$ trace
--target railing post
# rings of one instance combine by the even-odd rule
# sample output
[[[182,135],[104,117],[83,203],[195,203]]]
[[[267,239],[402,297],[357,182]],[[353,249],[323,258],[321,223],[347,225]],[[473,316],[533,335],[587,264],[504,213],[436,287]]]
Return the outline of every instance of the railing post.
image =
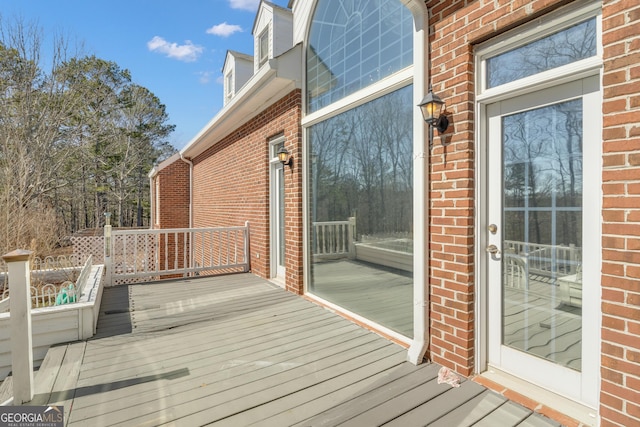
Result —
[[[112,227],[110,223],[110,218],[111,214],[108,212],[105,213],[104,240],[104,254],[105,276],[105,286],[112,286],[113,265],[112,256],[113,247],[112,242]]]
[[[250,244],[249,238],[250,234],[250,226],[249,221],[245,221],[245,231],[244,229],[245,236],[244,242],[245,248],[244,246],[245,260],[245,272],[249,272],[251,269],[251,265]]]
[[[356,231],[356,216],[347,218],[349,222],[348,229],[348,253],[350,259],[355,259],[356,257],[355,241]]]
[[[33,356],[31,312],[30,277],[29,259],[33,252],[25,250],[16,250],[2,256],[8,267],[10,298],[11,351],[13,383],[13,402],[17,405],[32,401],[34,394]]]
[[[569,255],[568,257],[564,257],[566,263],[566,258],[570,258],[569,259],[570,270],[568,274],[575,274],[577,271],[578,259],[577,254],[576,247],[574,243],[570,243],[568,251],[569,251]]]

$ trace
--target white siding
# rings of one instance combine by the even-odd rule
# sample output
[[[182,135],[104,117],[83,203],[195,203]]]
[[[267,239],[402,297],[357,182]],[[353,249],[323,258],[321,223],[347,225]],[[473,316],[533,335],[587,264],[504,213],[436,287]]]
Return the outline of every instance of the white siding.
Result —
[[[291,12],[286,11],[279,9],[277,9],[273,17],[274,23],[272,27],[273,43],[272,49],[273,57],[277,57],[293,47],[293,17]]]
[[[298,0],[292,5],[293,13],[293,44],[302,43],[305,39],[311,18],[311,14],[316,2],[308,0]]]
[[[293,17],[292,12],[286,9],[271,6],[263,2],[261,2],[257,15],[253,31],[254,43],[254,73],[258,71],[259,67],[259,37],[268,26],[269,30],[269,49],[268,58],[271,59],[280,55],[293,47]]]
[[[253,74],[253,58],[248,55],[236,52],[228,51],[227,54],[222,72],[224,81],[224,105],[226,105],[233,97],[252,76]],[[231,71],[231,82],[228,81],[227,77]]]
[[[242,58],[238,57],[235,63],[235,85],[234,92],[237,93],[246,83],[253,75],[253,58],[249,59]]]

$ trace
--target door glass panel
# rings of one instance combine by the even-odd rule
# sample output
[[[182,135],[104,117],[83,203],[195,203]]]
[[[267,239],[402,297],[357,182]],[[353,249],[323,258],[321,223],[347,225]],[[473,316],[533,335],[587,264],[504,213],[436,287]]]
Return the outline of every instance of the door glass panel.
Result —
[[[582,99],[576,99],[502,117],[503,177],[503,260],[502,265],[503,311],[502,344],[575,370],[581,371],[582,312],[582,196],[583,192]]]
[[[285,203],[284,170],[283,166],[279,166],[277,171],[278,177],[278,212],[278,226],[279,230],[278,235],[278,248],[279,254],[278,261],[278,265],[284,268],[285,262]]]

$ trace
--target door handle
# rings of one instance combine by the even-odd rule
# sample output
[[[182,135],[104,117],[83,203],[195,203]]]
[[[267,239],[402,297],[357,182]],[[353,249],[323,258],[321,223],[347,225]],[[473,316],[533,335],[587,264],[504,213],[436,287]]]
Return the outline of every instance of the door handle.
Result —
[[[496,255],[500,253],[500,251],[496,245],[492,244],[491,243],[488,247],[487,245],[486,252],[487,252],[493,255]]]
[[[486,247],[486,252],[490,254],[492,259],[495,260],[499,260],[501,259],[496,256],[501,253],[500,252],[500,251],[496,245],[492,244],[490,244],[490,245]]]

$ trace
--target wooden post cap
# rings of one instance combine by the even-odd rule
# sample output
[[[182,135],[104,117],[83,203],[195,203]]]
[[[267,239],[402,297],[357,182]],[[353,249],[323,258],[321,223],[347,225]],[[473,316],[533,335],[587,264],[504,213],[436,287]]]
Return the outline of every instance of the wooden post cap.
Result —
[[[18,249],[13,251],[2,256],[3,260],[6,262],[24,261],[28,260],[33,253],[33,251],[26,250],[20,249]]]

